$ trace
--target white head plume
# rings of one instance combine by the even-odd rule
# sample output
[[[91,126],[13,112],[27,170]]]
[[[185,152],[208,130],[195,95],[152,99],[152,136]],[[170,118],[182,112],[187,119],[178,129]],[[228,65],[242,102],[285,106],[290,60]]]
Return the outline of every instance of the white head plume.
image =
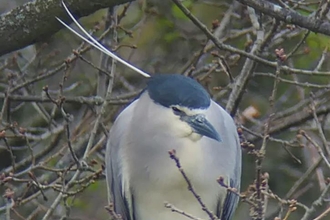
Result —
[[[112,58],[123,64],[128,67],[145,77],[149,77],[151,76],[147,73],[134,66],[126,61],[122,59],[110,51],[101,44],[88,33],[79,23],[74,17],[69,10],[63,1],[62,0],[62,4],[67,13],[80,30],[87,36],[85,37],[80,34],[73,29],[67,24],[57,17],[56,18],[58,21],[73,33],[83,40],[90,44],[91,45],[95,48],[106,54]]]

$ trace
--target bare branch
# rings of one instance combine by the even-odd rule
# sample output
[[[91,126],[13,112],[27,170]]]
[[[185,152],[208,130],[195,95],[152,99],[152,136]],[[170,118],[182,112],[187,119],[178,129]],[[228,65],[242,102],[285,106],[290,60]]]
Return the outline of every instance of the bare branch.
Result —
[[[280,6],[272,3],[268,1],[250,0],[238,0],[238,2],[240,2],[245,5],[252,7],[257,10],[265,14],[273,17],[286,23],[290,24],[294,24],[298,26],[302,27],[314,32],[323,34],[330,35],[330,24],[328,21],[320,20],[306,16],[304,16],[295,11]]]

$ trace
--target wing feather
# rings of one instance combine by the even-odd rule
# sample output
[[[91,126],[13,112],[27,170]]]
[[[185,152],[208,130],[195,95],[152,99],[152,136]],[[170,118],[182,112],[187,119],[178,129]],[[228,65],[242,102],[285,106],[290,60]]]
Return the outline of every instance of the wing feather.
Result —
[[[106,168],[106,177],[108,192],[108,199],[109,203],[113,203],[114,207],[116,213],[121,215],[124,220],[134,220],[133,211],[133,203],[134,201],[130,189],[129,182],[127,178],[123,172],[123,164],[121,150],[122,146],[125,142],[123,141],[125,138],[127,127],[129,126],[131,118],[136,101],[135,101],[125,108],[117,118],[110,131],[109,139],[107,143],[105,160]]]
[[[221,218],[221,220],[229,220],[233,218],[236,209],[239,201],[239,196],[233,193],[228,191],[224,202],[222,210],[223,210]],[[233,176],[230,177],[229,183],[228,185],[232,188],[238,189],[238,193],[240,189],[241,175],[241,152],[239,149],[237,156],[235,166],[236,164],[234,171]],[[236,130],[235,131],[236,146],[240,149],[240,143]]]
[[[221,220],[228,220],[232,219],[233,216],[239,200],[239,197],[235,194],[231,192],[227,192],[227,194],[224,203],[222,207],[222,209]],[[230,183],[230,187],[234,187],[237,188],[237,186],[235,187],[235,183],[231,178]],[[221,213],[221,212],[217,212],[220,213]],[[220,206],[219,208],[221,208]],[[220,217],[219,215],[218,217]]]
[[[241,150],[239,138],[237,132],[237,128],[231,116],[220,106],[216,103],[212,101],[212,111],[213,113],[211,117],[214,121],[218,120],[218,124],[215,126],[220,135],[223,139],[223,144],[226,146],[220,146],[227,149],[219,149],[221,150],[225,150],[226,153],[231,152],[227,156],[231,158],[226,165],[226,169],[228,173],[226,174],[228,185],[233,188],[240,190],[241,172]],[[218,217],[222,220],[231,220],[238,204],[239,198],[237,195],[231,192],[227,192],[225,198],[219,198],[219,203],[217,213]]]

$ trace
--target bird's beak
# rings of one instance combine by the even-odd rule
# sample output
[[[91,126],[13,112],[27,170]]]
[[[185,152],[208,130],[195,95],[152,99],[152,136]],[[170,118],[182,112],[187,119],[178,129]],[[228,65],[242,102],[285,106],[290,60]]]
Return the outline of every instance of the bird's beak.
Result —
[[[198,115],[188,116],[186,115],[181,117],[181,121],[182,120],[186,122],[192,127],[194,132],[199,134],[216,140],[220,142],[222,141],[219,134],[212,125],[205,117],[205,116],[201,114],[196,114]]]

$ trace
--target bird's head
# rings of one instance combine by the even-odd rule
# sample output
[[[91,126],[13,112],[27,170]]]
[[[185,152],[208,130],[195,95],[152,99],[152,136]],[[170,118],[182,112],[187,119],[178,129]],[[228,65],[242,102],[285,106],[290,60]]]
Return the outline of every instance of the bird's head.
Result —
[[[150,78],[147,84],[148,95],[157,107],[157,111],[153,112],[154,118],[158,118],[156,123],[164,129],[172,131],[176,136],[189,138],[195,142],[204,136],[219,141],[221,141],[220,135],[213,126],[211,122],[207,120],[205,114],[209,107],[210,107],[211,101],[209,94],[198,82],[188,77],[175,74],[159,74],[161,75],[156,75]]]

